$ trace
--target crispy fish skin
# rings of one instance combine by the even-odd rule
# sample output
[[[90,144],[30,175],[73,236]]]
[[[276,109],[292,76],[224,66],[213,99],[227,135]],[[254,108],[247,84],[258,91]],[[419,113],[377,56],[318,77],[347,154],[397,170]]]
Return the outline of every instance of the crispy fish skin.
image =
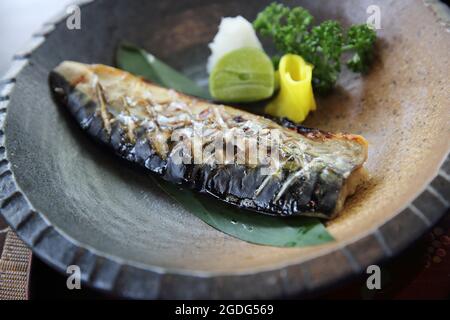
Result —
[[[306,128],[286,122],[284,127],[271,120],[230,107],[212,104],[157,86],[124,71],[103,65],[88,65],[65,60],[51,72],[49,78],[51,89],[58,104],[67,107],[81,127],[97,140],[111,147],[119,156],[144,167],[168,181],[188,187],[202,193],[209,194],[232,205],[265,214],[280,216],[304,215],[329,219],[334,217],[340,212],[347,197],[355,192],[356,187],[364,177],[362,166],[367,158],[367,140],[357,135],[325,132]],[[183,149],[179,149],[179,144],[169,142],[173,133],[188,134],[194,132],[196,124],[200,124],[205,128],[201,150],[213,147],[210,136],[241,129],[249,139],[255,139],[257,133],[274,134],[274,130],[281,132],[280,161],[277,165],[278,170],[268,175],[263,172],[267,165],[263,163],[250,164],[246,150],[235,149],[231,162],[218,162],[215,156],[200,163],[181,163],[174,161],[175,156],[183,156]],[[242,161],[235,161],[241,154],[246,154]],[[183,143],[192,144],[188,137]]]

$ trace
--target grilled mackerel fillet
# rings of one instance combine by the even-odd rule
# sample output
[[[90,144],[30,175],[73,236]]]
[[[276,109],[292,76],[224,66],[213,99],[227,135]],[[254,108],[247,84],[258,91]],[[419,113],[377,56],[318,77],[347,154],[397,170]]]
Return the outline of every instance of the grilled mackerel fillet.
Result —
[[[67,61],[54,68],[50,75],[50,86],[58,103],[63,107],[67,107],[81,127],[97,140],[111,147],[119,156],[144,167],[166,180],[215,197],[237,207],[277,216],[303,215],[331,219],[340,212],[347,197],[352,194],[364,175],[363,164],[367,157],[367,141],[358,135],[325,132],[290,124],[283,126],[271,120],[227,106],[217,105],[178,93],[155,85],[121,70],[103,65],[89,65]],[[267,147],[269,157],[277,152],[277,157],[264,161],[255,158],[248,146],[255,142],[258,147]],[[180,161],[180,156],[192,160],[194,140],[200,130],[201,142],[196,144],[205,155],[198,161]],[[231,137],[233,132],[242,132],[248,144],[236,143]],[[224,147],[214,144],[219,136],[227,147],[231,144],[231,154],[227,154]],[[276,133],[280,139],[277,145],[267,143],[264,137],[275,137]],[[173,135],[183,136],[182,142],[172,142]]]

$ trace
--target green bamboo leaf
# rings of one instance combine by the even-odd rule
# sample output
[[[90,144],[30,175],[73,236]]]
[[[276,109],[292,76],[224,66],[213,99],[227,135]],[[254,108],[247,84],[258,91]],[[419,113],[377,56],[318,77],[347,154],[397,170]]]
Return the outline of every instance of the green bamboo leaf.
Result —
[[[201,87],[181,73],[177,71],[149,53],[144,50],[128,44],[123,44],[119,46],[116,55],[116,62],[119,68],[120,68],[136,75],[144,77],[148,80],[165,87],[169,88],[197,97],[210,100],[211,97],[207,89]]]
[[[326,243],[334,240],[320,220],[315,218],[302,217],[288,218],[280,218],[260,215],[231,207],[217,200],[201,196],[189,190],[181,189],[177,186],[163,180],[154,178],[156,183],[169,195],[183,206],[187,210],[211,226],[218,230],[241,240],[257,244],[281,247],[299,247]]]

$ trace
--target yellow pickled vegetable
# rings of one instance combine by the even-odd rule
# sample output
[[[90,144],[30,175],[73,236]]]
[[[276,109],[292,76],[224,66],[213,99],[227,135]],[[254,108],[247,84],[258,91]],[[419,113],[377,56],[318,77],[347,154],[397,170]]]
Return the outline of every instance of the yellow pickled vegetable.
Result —
[[[311,82],[312,78],[312,72],[313,66],[305,62],[303,58],[297,55],[291,54],[287,54],[282,57],[279,65],[279,69],[276,76],[279,77],[279,92],[275,98],[266,106],[265,112],[270,115],[277,117],[285,117],[297,123],[301,122],[306,118],[310,111],[316,109],[316,105]]]

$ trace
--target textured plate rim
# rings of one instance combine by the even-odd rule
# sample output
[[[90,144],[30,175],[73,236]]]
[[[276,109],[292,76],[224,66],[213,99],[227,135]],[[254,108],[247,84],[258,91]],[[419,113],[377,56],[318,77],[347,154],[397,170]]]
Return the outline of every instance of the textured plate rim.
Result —
[[[173,273],[163,268],[137,264],[123,259],[100,252],[73,239],[51,224],[42,213],[36,211],[27,197],[17,184],[7,156],[4,127],[7,109],[17,76],[26,65],[33,51],[45,42],[45,38],[69,15],[65,10],[43,25],[42,29],[34,34],[28,46],[14,56],[11,68],[0,81],[0,212],[8,223],[25,243],[41,258],[60,272],[65,273],[68,265],[79,265],[83,270],[82,281],[89,286],[124,297],[149,299],[154,298],[186,298],[190,299],[203,298],[262,298],[287,297],[306,293],[330,287],[338,282],[362,274],[364,265],[377,264],[398,254],[417,239],[448,211],[450,205],[443,195],[432,186],[438,180],[445,192],[450,194],[450,169],[442,165],[428,185],[418,192],[416,199],[382,223],[365,234],[343,243],[341,247],[331,249],[305,261],[271,270],[225,275],[189,272]],[[443,205],[441,210],[432,213],[432,220],[419,210],[415,204],[424,193],[428,193]],[[448,8],[437,0],[424,0],[423,3],[435,12],[438,20],[446,30],[450,31],[450,14]],[[399,225],[411,224],[416,229],[399,242],[395,238]],[[330,261],[337,261],[346,266],[337,270]],[[93,0],[82,0],[73,3],[82,6],[93,2]],[[450,163],[450,156],[448,152],[441,164]],[[242,288],[238,293],[235,289],[238,285]],[[373,253],[367,258],[367,251]]]

